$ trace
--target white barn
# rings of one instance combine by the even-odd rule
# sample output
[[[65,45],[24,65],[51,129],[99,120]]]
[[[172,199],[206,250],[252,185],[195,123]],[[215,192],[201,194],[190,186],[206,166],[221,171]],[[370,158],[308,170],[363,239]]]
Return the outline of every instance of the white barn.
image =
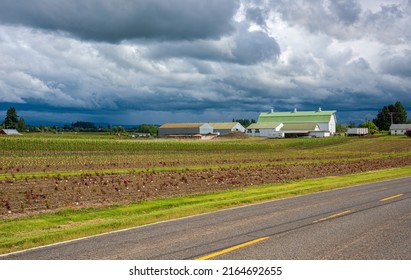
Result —
[[[336,132],[336,122],[337,124],[336,112],[335,110],[329,111],[324,111],[320,108],[316,111],[302,111],[300,112],[295,109],[291,112],[276,112],[272,111],[268,113],[261,113],[258,119],[258,124],[267,123],[274,123],[293,124],[303,124],[314,123],[318,125],[320,131],[328,131],[333,136]]]

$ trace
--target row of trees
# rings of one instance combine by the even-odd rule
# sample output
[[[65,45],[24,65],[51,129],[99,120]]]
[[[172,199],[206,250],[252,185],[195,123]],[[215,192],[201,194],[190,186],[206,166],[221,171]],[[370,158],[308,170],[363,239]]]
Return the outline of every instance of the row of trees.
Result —
[[[18,116],[15,107],[11,107],[6,111],[6,116],[3,123],[0,124],[0,128],[11,129],[16,129],[21,132],[26,132],[24,131],[33,132],[102,132],[123,133],[127,132],[144,133],[149,133],[153,136],[156,136],[158,133],[158,126],[155,125],[143,124],[142,125],[127,129],[122,126],[113,126],[109,125],[105,127],[101,126],[97,126],[91,122],[79,121],[75,122],[70,125],[67,124],[61,127],[57,126],[51,126],[39,125],[41,126],[26,125],[24,118]]]

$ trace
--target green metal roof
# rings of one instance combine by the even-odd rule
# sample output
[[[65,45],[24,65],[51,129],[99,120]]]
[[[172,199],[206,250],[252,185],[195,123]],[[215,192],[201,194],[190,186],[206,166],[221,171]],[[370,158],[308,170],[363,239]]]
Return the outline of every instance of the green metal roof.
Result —
[[[336,113],[336,111],[302,111],[300,112],[279,112],[265,113],[261,113],[258,119],[258,123],[276,122],[277,123],[308,123],[329,122],[332,115]]]

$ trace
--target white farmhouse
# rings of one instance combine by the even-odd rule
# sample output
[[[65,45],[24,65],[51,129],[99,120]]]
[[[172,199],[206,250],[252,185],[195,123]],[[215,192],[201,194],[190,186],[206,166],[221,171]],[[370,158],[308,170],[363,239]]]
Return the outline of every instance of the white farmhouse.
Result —
[[[405,133],[407,130],[411,130],[411,124],[392,124],[390,127],[390,134],[393,135],[405,135]]]

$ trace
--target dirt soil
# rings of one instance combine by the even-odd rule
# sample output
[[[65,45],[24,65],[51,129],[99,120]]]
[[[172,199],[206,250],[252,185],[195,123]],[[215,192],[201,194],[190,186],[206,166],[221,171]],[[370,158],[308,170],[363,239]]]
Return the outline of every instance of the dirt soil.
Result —
[[[76,208],[97,207],[115,204],[123,204],[159,198],[190,194],[195,194],[241,188],[265,184],[341,175],[352,174],[360,172],[411,165],[411,156],[373,160],[345,161],[328,163],[283,165],[277,166],[266,166],[247,168],[211,169],[196,171],[150,172],[110,175],[89,175],[46,178],[38,179],[4,180],[0,182],[0,192],[2,199],[0,203],[0,218],[23,216],[44,212],[52,212],[62,208]]]

